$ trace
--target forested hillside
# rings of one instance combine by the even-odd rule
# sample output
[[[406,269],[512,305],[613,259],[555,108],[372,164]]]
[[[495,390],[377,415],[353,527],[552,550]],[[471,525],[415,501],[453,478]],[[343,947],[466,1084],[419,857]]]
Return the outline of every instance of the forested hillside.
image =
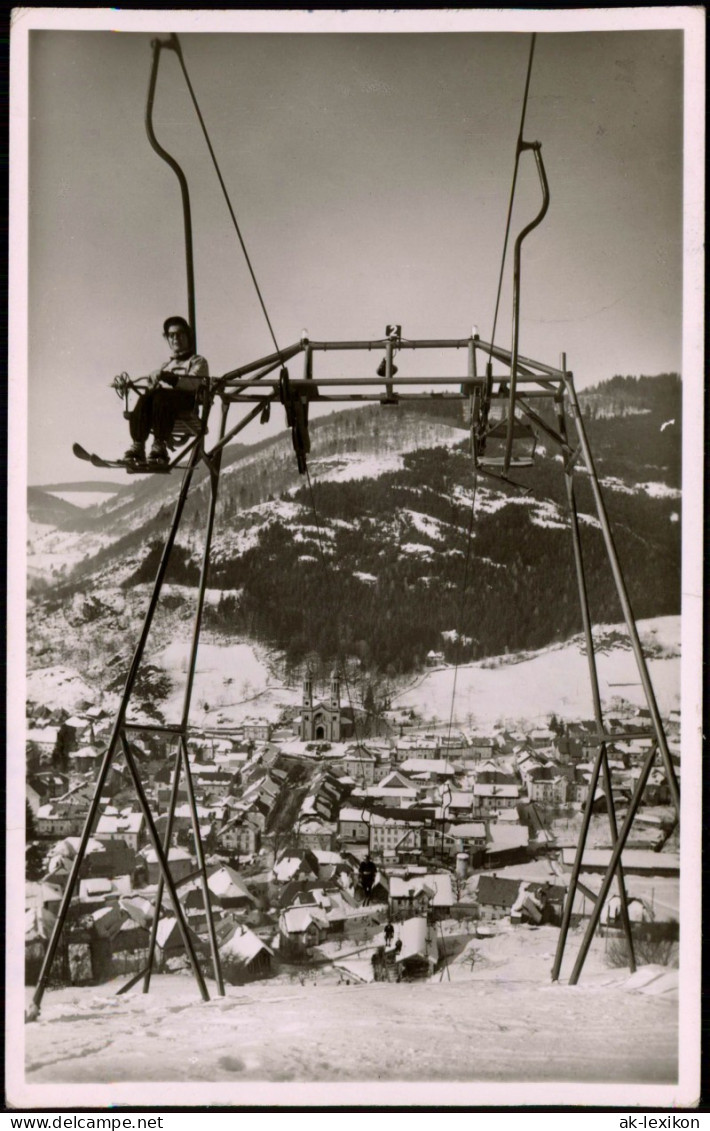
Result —
[[[460,404],[435,400],[415,408],[357,410],[313,422],[309,482],[298,476],[288,435],[242,450],[222,477],[209,586],[226,593],[207,609],[207,625],[227,634],[246,635],[283,652],[291,665],[313,652],[326,659],[357,655],[365,668],[395,675],[422,667],[430,650],[461,661],[538,647],[567,638],[581,627],[561,460],[543,438],[533,470],[516,473],[523,490],[473,472]],[[634,610],[638,618],[678,613],[680,606],[681,382],[674,374],[654,378],[614,378],[582,395],[582,409]],[[133,513],[128,495],[82,519],[103,531],[100,551],[83,559],[51,593],[54,605],[91,585],[135,586],[153,579],[172,504],[157,492],[156,477],[134,494]],[[595,622],[619,622],[621,615],[586,474],[580,469],[576,481],[592,614]],[[198,581],[206,497],[203,489],[192,498],[168,579],[190,587]]]

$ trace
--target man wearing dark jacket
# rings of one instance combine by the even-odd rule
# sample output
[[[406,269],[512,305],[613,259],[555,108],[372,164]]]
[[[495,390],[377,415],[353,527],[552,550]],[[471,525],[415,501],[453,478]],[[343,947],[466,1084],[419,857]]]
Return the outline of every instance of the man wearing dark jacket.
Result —
[[[170,359],[150,375],[148,388],[139,398],[130,415],[129,422],[130,432],[133,443],[123,457],[129,462],[139,464],[146,463],[145,443],[152,431],[154,438],[149,459],[151,463],[164,465],[169,462],[167,447],[178,415],[194,411],[196,395],[203,379],[209,375],[207,360],[194,352],[192,330],[187,321],[179,315],[165,320],[163,334],[170,348]]]

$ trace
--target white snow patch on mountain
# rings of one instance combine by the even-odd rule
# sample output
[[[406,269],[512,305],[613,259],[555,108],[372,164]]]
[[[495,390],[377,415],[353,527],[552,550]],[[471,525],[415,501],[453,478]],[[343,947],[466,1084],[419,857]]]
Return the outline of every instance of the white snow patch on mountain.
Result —
[[[27,568],[30,576],[46,576],[68,570],[97,553],[111,543],[115,536],[115,532],[99,534],[88,532],[61,531],[51,526],[28,521]]]
[[[433,548],[424,544],[408,542],[401,544],[399,548],[401,552],[405,553],[425,556],[432,555],[434,552]]]
[[[682,497],[682,490],[671,487],[666,484],[657,482],[639,483],[639,487],[646,492],[649,496],[657,498],[666,498],[677,499]]]
[[[214,562],[218,562],[228,558],[240,556],[257,545],[259,538],[259,534],[263,527],[255,525],[243,530],[237,531],[232,530],[221,532],[215,535],[211,553],[211,557]]]
[[[293,537],[295,542],[300,542],[318,540],[322,536],[332,538],[336,537],[334,531],[325,526],[311,526],[301,525],[297,527],[288,526],[287,528],[293,531]]]
[[[444,536],[440,528],[447,525],[440,520],[426,514],[407,509],[403,509],[400,514],[407,517],[416,530],[425,535],[435,540],[443,540]]]
[[[74,712],[83,700],[96,704],[101,700],[101,692],[87,683],[78,671],[66,666],[54,666],[47,668],[38,668],[27,672],[26,687],[26,698],[36,703],[53,707],[59,704],[68,711]]]
[[[592,708],[587,661],[578,641],[544,649],[530,658],[517,662],[501,657],[499,667],[491,667],[489,661],[458,666],[456,678],[455,718],[463,719],[472,713],[477,724],[516,719],[541,720],[554,713],[560,718],[575,719],[591,715]],[[680,707],[679,617],[664,617],[638,623],[641,639],[675,653],[666,657],[649,659],[647,663],[659,706],[663,714]],[[620,645],[596,656],[602,697],[607,704],[619,696],[636,706],[645,706],[645,700],[632,651]],[[395,707],[413,707],[425,718],[447,718],[450,711],[455,671],[450,667],[428,673],[392,702]],[[618,632],[626,638],[625,626],[618,626]]]
[[[628,495],[632,495],[643,492],[650,497],[676,499],[682,497],[682,491],[661,482],[648,481],[631,486],[626,484],[621,480],[615,477],[607,477],[600,480],[600,484],[609,490]]]
[[[403,457],[399,452],[365,456],[352,453],[327,458],[311,460],[310,465],[313,472],[313,478],[319,482],[334,482],[341,483],[377,477],[385,473],[402,469],[404,465]]]
[[[271,675],[265,660],[265,655],[249,644],[243,642],[201,642],[198,650],[192,700],[192,721],[205,725],[227,725],[240,722],[246,717],[254,714],[276,721],[282,705],[300,701],[300,691],[282,688]],[[174,642],[150,656],[150,662],[162,667],[173,679],[173,690],[160,706],[166,720],[180,719],[191,643],[187,640]]]

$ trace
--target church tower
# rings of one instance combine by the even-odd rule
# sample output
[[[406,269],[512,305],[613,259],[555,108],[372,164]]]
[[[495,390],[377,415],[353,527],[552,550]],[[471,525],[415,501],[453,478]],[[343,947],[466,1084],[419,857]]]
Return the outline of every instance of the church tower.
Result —
[[[303,698],[301,711],[300,736],[302,741],[340,742],[341,736],[340,675],[336,668],[332,673],[329,698],[313,703],[313,679],[311,671],[307,669],[303,682]]]
[[[330,694],[330,701],[332,709],[339,711],[340,707],[340,674],[337,668],[334,668],[331,675]]]
[[[302,708],[301,713],[300,736],[301,740],[306,741],[313,739],[313,679],[310,667],[307,666],[303,681]]]

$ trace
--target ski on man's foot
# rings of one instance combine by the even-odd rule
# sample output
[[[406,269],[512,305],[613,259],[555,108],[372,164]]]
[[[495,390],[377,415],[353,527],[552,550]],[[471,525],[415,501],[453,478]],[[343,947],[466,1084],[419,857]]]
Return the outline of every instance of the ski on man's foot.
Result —
[[[170,474],[170,465],[147,461],[141,463],[124,459],[118,460],[106,460],[94,453],[90,453],[79,444],[74,442],[72,449],[75,456],[80,459],[89,462],[95,467],[102,468],[121,469],[126,471],[130,474]]]

